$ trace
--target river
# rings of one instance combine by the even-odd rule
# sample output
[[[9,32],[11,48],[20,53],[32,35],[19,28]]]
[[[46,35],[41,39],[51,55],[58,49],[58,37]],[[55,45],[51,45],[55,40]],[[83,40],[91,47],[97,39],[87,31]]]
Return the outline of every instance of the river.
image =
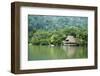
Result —
[[[87,48],[86,46],[43,46],[29,45],[28,48],[28,59],[29,61],[36,60],[48,60],[63,59],[74,59],[87,58],[88,57],[88,53]]]

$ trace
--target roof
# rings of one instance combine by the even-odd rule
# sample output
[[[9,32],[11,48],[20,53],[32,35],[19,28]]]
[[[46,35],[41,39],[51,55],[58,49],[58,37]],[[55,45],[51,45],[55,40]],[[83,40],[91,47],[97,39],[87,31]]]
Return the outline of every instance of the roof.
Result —
[[[78,41],[74,36],[68,35],[67,38],[62,42],[65,44],[77,44],[78,42]]]

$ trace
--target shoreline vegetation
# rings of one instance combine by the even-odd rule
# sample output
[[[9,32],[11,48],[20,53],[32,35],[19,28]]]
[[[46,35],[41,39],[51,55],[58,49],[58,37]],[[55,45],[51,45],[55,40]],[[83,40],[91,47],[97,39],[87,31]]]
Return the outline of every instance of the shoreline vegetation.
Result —
[[[29,15],[28,18],[29,27],[28,28],[28,44],[31,45],[46,45],[55,46],[59,46],[64,45],[63,42],[68,36],[72,36],[77,40],[77,44],[80,45],[85,45],[89,44],[87,43],[88,35],[87,22],[87,20],[88,22],[87,17],[66,17],[50,16],[39,16]]]

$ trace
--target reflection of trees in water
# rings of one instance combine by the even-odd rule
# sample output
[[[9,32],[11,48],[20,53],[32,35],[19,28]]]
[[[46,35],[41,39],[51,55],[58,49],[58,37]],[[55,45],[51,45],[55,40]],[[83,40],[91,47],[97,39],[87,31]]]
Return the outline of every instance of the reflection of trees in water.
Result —
[[[50,47],[49,51],[50,50],[49,52],[48,50],[50,58],[55,59],[65,59],[66,57],[66,55],[63,50],[61,46],[57,46],[53,47]]]
[[[56,58],[55,51],[56,50],[52,47],[51,46],[49,53],[50,51],[50,56],[52,59]]]
[[[77,50],[77,46],[63,46],[63,50],[64,50],[68,58],[72,58],[75,54]]]
[[[68,59],[83,58],[87,58],[88,57],[87,54],[87,47],[81,46],[52,46],[54,47],[48,46],[34,46],[30,45],[28,49],[29,49],[28,54],[28,60],[46,60],[61,59]]]

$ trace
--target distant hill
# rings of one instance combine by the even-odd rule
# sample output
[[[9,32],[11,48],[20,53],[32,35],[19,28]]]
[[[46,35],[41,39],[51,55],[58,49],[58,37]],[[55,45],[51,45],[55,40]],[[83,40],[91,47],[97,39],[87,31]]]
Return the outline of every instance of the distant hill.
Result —
[[[87,28],[88,22],[88,17],[84,17],[70,16],[52,16],[38,15],[28,15],[28,26],[29,32],[33,30],[39,30],[39,29],[48,31],[52,31],[56,29],[62,29],[66,27],[73,27],[71,26],[82,28]]]

